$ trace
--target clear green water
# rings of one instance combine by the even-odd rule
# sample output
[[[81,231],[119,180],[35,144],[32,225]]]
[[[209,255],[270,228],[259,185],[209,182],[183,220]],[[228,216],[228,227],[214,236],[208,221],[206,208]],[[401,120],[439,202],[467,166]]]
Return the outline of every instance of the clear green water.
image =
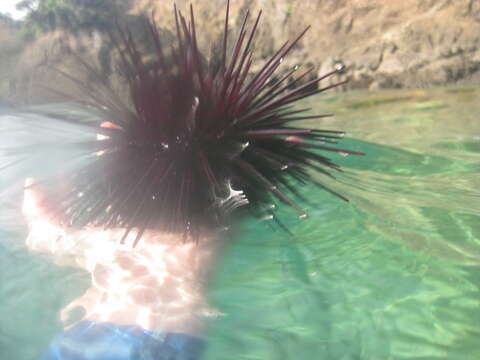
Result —
[[[361,360],[418,359],[480,359],[480,120],[480,90],[451,88],[422,91],[398,91],[371,93],[328,94],[309,103],[318,112],[335,112],[336,118],[319,123],[318,127],[349,130],[344,146],[367,152],[365,157],[341,157],[335,158],[347,171],[333,187],[350,197],[351,203],[344,203],[315,188],[301,188],[310,200],[308,220],[301,221],[286,209],[278,210],[293,232],[293,236],[273,229],[267,221],[248,220],[241,226],[243,230],[231,243],[210,287],[209,299],[224,315],[210,321],[206,359],[296,359]],[[26,232],[15,201],[9,202],[4,198],[0,208],[0,349],[0,360],[34,360],[61,327],[57,312],[87,288],[89,280],[84,272],[55,266],[45,257],[28,253],[22,245]]]

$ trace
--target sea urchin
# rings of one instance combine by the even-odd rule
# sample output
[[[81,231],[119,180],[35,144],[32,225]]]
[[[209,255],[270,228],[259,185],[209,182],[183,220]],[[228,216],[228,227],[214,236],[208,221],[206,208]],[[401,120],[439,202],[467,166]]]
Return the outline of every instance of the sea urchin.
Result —
[[[322,80],[337,73],[340,69],[305,82],[308,72],[294,79],[298,66],[280,76],[276,76],[280,64],[308,29],[302,32],[295,40],[286,42],[256,73],[252,74],[254,39],[261,15],[261,11],[249,30],[248,12],[232,47],[228,28],[229,6],[227,2],[225,28],[218,56],[206,57],[198,48],[195,19],[192,9],[188,20],[175,7],[176,43],[166,48],[153,17],[146,23],[155,48],[155,56],[148,58],[127,27],[118,26],[111,39],[119,55],[118,67],[125,77],[128,90],[127,100],[114,91],[112,87],[94,67],[79,58],[85,68],[101,81],[92,85],[78,80],[63,72],[82,89],[88,103],[100,111],[104,121],[98,129],[102,140],[84,144],[92,155],[92,162],[67,177],[69,190],[60,197],[55,211],[60,211],[72,226],[89,225],[126,228],[125,236],[133,229],[137,230],[136,243],[147,228],[156,228],[166,232],[177,232],[196,236],[204,230],[225,227],[232,210],[248,204],[251,208],[271,204],[273,197],[289,205],[302,217],[306,217],[302,208],[291,199],[299,195],[290,182],[292,178],[304,183],[312,182],[346,200],[311,177],[310,169],[331,177],[330,171],[340,171],[339,167],[315,150],[356,154],[361,153],[335,147],[336,140],[343,136],[343,132],[302,128],[294,125],[301,120],[322,118],[329,115],[306,115],[307,109],[296,109],[291,106],[300,100],[344,83],[321,87],[317,86]]]

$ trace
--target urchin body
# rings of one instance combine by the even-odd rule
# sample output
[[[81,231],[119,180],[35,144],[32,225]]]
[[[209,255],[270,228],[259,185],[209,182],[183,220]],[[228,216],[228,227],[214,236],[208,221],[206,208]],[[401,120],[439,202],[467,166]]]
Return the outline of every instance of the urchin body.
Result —
[[[55,210],[71,225],[79,227],[88,225],[125,228],[124,238],[136,228],[136,244],[147,228],[154,228],[167,233],[184,233],[186,238],[198,238],[202,233],[223,228],[229,224],[232,211],[239,207],[256,210],[277,200],[291,206],[302,219],[307,214],[292,200],[299,194],[289,181],[311,182],[331,191],[310,176],[312,170],[331,177],[330,171],[341,171],[332,161],[314,150],[361,154],[357,152],[336,148],[336,141],[343,136],[342,132],[296,127],[298,121],[325,117],[329,115],[309,115],[306,109],[297,109],[292,106],[298,101],[341,84],[315,88],[320,81],[342,70],[338,69],[291,89],[306,77],[308,71],[294,79],[298,66],[273,80],[283,59],[303,36],[306,30],[294,40],[286,43],[255,73],[250,73],[254,58],[253,44],[261,13],[248,31],[248,13],[231,48],[228,27],[228,4],[221,54],[209,60],[198,48],[195,21],[192,8],[189,21],[175,9],[176,29],[176,43],[169,48],[167,57],[158,28],[153,20],[146,23],[155,49],[155,56],[148,61],[128,29],[118,26],[116,33],[110,37],[119,55],[118,68],[122,69],[128,90],[127,98],[119,96],[105,79],[94,85],[84,83],[65,74],[82,88],[88,104],[97,108],[110,126],[98,127],[102,140],[84,144],[88,152],[96,154],[90,164],[67,175],[66,181],[70,189],[55,200],[59,205]],[[91,74],[97,71],[87,63],[78,59]]]

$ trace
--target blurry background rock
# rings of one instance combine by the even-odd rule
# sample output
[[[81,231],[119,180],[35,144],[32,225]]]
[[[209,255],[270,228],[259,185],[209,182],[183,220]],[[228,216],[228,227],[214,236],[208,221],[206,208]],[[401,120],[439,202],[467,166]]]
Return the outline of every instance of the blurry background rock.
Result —
[[[20,25],[15,23],[13,20],[6,16],[0,15],[0,103],[5,100],[8,95],[16,92],[16,86],[15,77],[12,70],[16,68],[16,64],[24,48],[24,45],[20,33]]]
[[[413,88],[452,84],[479,84],[480,77],[480,0],[255,0],[232,0],[230,26],[239,26],[248,8],[253,18],[262,8],[263,17],[256,43],[257,57],[267,58],[288,39],[292,39],[308,25],[312,27],[295,51],[284,62],[285,69],[300,64],[314,67],[314,73],[322,74],[338,66],[346,66],[346,71],[339,76],[351,80],[342,90],[361,88],[371,89],[407,87]],[[55,96],[47,94],[41,85],[61,82],[65,89],[73,89],[71,84],[48,71],[42,64],[52,62],[69,72],[81,77],[81,72],[65,54],[60,44],[65,42],[92,58],[105,73],[114,72],[110,67],[111,50],[105,40],[106,30],[114,26],[116,16],[130,23],[134,32],[141,32],[140,19],[154,12],[157,23],[166,29],[172,29],[172,0],[23,0],[18,4],[29,12],[23,22],[15,22],[2,15],[0,22],[0,102],[30,103],[53,100]],[[207,46],[222,32],[225,0],[193,0],[202,45]],[[177,6],[185,11],[190,1],[176,0]]]

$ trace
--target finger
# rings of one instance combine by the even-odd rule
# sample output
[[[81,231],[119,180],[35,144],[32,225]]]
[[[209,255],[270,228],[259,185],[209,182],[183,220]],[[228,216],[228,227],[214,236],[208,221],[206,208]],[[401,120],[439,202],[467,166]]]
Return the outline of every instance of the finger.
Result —
[[[41,194],[38,188],[38,186],[33,178],[26,178],[24,185],[24,197],[22,207],[22,211],[24,215],[29,221],[40,218],[42,214],[41,205],[42,201]]]

